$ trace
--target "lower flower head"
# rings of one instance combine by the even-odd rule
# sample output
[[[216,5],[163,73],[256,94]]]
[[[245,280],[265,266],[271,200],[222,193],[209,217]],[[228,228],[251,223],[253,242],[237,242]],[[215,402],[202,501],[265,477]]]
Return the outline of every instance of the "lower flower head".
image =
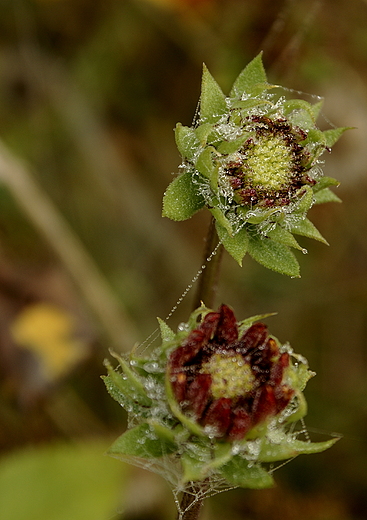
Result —
[[[215,437],[237,440],[241,439],[254,427],[281,412],[288,405],[294,394],[294,390],[285,383],[285,371],[289,364],[289,352],[281,353],[276,341],[269,336],[266,326],[261,323],[254,324],[240,336],[233,310],[223,304],[218,311],[208,313],[201,324],[191,332],[183,343],[170,354],[168,365],[169,376],[174,396],[182,411],[196,421]]]
[[[320,452],[330,447],[337,439],[314,443],[299,438],[303,431],[297,431],[296,422],[306,414],[307,406],[302,392],[312,373],[303,357],[294,353],[288,344],[283,346],[269,334],[265,325],[257,322],[259,315],[237,323],[233,312],[227,305],[223,305],[215,312],[202,306],[193,312],[186,323],[181,325],[175,334],[164,321],[159,320],[162,343],[147,356],[140,357],[135,349],[128,358],[113,354],[120,366],[116,370],[107,362],[108,375],[104,379],[109,392],[128,412],[129,427],[113,444],[107,453],[141,467],[142,461],[147,461],[146,467],[161,474],[176,487],[197,481],[224,483],[237,487],[262,488],[274,485],[272,474],[261,465],[292,458],[299,454]]]

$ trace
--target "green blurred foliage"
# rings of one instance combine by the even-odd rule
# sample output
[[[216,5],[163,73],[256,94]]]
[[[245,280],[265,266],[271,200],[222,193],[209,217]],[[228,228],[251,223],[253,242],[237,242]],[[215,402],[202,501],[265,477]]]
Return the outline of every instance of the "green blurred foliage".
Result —
[[[200,266],[208,217],[203,211],[186,223],[174,223],[160,217],[162,195],[180,162],[172,131],[177,121],[190,126],[198,99],[203,61],[226,93],[242,67],[262,49],[269,79],[290,88],[326,97],[320,126],[355,126],[325,159],[325,173],[342,181],[338,193],[344,203],[313,208],[311,217],[331,247],[302,240],[310,254],[299,256],[302,278],[296,281],[266,270],[245,256],[242,269],[225,256],[217,300],[233,306],[238,317],[276,311],[278,315],[267,320],[272,333],[304,354],[317,375],[308,386],[309,413],[306,422],[311,434],[324,441],[333,430],[343,433],[345,438],[327,453],[299,458],[275,473],[278,488],[260,493],[236,491],[209,500],[207,518],[252,519],[358,520],[366,518],[366,401],[366,358],[367,260],[366,224],[367,38],[367,3],[361,0],[195,0],[1,0],[0,11],[0,136],[15,156],[20,158],[77,236],[110,284],[111,294],[116,295],[136,341],[143,341],[156,326],[156,315],[165,318]],[[2,465],[7,463],[7,453],[26,446],[66,439],[86,439],[91,435],[116,436],[123,431],[125,418],[120,407],[109,398],[99,377],[103,371],[102,360],[108,353],[108,335],[99,323],[49,242],[40,234],[5,182],[0,185],[0,408]],[[9,331],[14,320],[30,303],[46,301],[71,311],[77,322],[77,336],[89,345],[89,355],[66,376],[51,383],[43,380],[36,359],[14,342]],[[173,328],[190,314],[191,292],[169,322]],[[84,501],[79,477],[65,496],[65,501]],[[116,470],[106,468],[106,494],[117,482]],[[158,509],[152,500],[150,513],[135,510],[133,518],[153,517]],[[74,471],[67,453],[64,464]],[[161,508],[160,518],[173,513]],[[49,512],[49,520],[61,518]],[[71,512],[70,520],[80,518]]]
[[[122,509],[122,491],[127,475],[127,467],[108,457],[100,457],[107,446],[106,442],[96,442],[92,443],[87,441],[79,444],[53,444],[38,449],[32,448],[13,453],[3,459],[0,469],[0,496],[3,517],[9,520],[30,520],[44,518],[59,520],[83,520],[87,518],[97,520],[107,519],[116,517],[117,511]]]

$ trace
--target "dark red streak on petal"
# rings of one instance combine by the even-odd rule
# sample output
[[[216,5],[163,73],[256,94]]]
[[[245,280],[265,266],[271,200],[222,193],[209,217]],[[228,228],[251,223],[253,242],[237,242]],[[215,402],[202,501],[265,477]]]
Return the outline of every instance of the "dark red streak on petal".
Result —
[[[217,343],[223,343],[227,344],[235,342],[238,338],[238,329],[236,319],[234,314],[232,310],[226,305],[222,305],[220,308],[220,319],[217,330],[216,339]]]
[[[225,436],[231,422],[231,404],[232,400],[227,398],[220,398],[220,399],[213,401],[205,415],[201,425],[206,426],[212,426],[215,430],[215,435],[220,437]]]
[[[190,385],[187,391],[186,398],[190,404],[189,408],[195,415],[196,419],[200,419],[209,403],[211,398],[210,387],[211,387],[212,379],[209,374],[198,374]]]
[[[241,440],[248,432],[252,427],[252,418],[243,408],[238,409],[234,410],[233,414],[230,428],[228,434],[228,438],[233,441],[234,440]]]

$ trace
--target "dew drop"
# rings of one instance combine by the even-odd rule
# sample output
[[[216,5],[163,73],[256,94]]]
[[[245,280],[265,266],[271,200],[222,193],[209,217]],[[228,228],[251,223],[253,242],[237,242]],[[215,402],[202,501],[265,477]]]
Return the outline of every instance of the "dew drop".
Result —
[[[186,331],[188,328],[186,323],[180,323],[178,326],[178,331],[183,332],[181,331]]]

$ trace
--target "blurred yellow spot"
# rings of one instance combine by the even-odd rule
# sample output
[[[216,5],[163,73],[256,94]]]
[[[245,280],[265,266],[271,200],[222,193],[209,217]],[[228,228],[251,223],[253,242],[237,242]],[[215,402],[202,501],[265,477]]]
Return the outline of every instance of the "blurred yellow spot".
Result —
[[[86,355],[87,348],[85,344],[74,336],[75,330],[75,324],[72,315],[66,311],[56,306],[45,303],[38,303],[26,307],[17,317],[13,322],[11,328],[11,332],[13,339],[17,345],[31,352],[38,358],[43,368],[44,376],[47,380],[54,380],[69,372],[74,365]]]

